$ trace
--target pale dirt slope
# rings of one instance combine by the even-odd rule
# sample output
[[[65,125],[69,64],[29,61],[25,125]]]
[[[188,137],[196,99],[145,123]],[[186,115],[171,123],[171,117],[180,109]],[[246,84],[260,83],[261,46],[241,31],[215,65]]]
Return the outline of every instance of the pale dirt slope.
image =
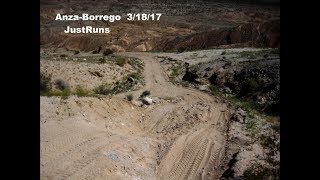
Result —
[[[70,84],[70,88],[74,89],[79,86],[85,89],[93,89],[103,83],[113,83],[131,73],[135,71],[131,66],[126,64],[123,68],[117,65],[111,64],[106,63],[102,64],[86,62],[65,61],[58,60],[54,61],[50,60],[40,60],[40,70],[47,74],[51,74],[53,83],[58,79],[62,79]],[[100,77],[94,74],[97,72],[100,74]]]
[[[143,90],[150,90],[152,96],[160,99],[156,104],[145,107],[139,107],[129,102],[124,99],[125,94],[121,94],[111,98],[77,97],[73,96],[65,100],[55,97],[41,97],[41,179],[72,179],[76,180],[85,179],[204,179],[218,179],[225,170],[221,168],[224,156],[226,139],[225,134],[228,111],[226,105],[214,97],[202,92],[192,89],[176,86],[169,82],[168,78],[155,57],[158,54],[144,53],[122,53],[123,55],[137,57],[145,61],[145,69],[144,74],[147,85],[142,89],[132,93],[136,99]]]

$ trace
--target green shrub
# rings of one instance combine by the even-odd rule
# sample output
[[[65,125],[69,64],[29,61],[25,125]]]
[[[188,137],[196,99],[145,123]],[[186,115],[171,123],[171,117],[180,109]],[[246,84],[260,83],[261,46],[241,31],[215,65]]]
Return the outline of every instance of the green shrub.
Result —
[[[185,51],[187,49],[184,47],[180,47],[177,49],[178,53],[181,53]]]
[[[57,79],[55,82],[55,87],[60,90],[63,91],[69,89],[70,89],[70,88],[69,84],[65,81],[61,79]]]
[[[111,94],[112,92],[112,87],[111,89],[110,85],[106,84],[102,84],[104,85],[101,85],[94,89],[94,92],[98,94],[107,95]]]
[[[150,95],[151,94],[150,91],[146,90],[145,92],[144,90],[140,96],[140,98],[142,98]]]
[[[107,56],[114,53],[113,50],[109,49],[105,49],[103,52],[103,55]]]
[[[172,67],[171,71],[172,69],[171,77],[175,77],[179,75],[179,71],[180,67],[177,66],[176,68],[175,66],[173,67]]]
[[[126,96],[128,101],[132,101],[133,99],[133,94],[130,94]]]
[[[133,73],[132,73],[127,76],[130,77],[134,79],[139,80],[143,78],[142,73],[137,72]]]
[[[65,99],[71,95],[71,93],[70,89],[66,89],[64,90],[53,90],[49,91],[46,95],[51,96],[60,96],[64,99]]]
[[[94,89],[94,92],[97,94],[107,95],[116,94],[124,92],[127,92],[133,89],[135,84],[143,78],[141,72],[135,72],[137,73],[132,73],[124,77],[120,80],[112,84],[102,84]],[[130,77],[134,79],[136,80],[133,82],[127,80],[130,78]]]
[[[126,58],[122,57],[116,57],[115,61],[117,65],[121,66],[122,68],[128,61]]]
[[[103,57],[99,59],[99,62],[102,63],[106,63],[106,60],[104,54]]]
[[[218,87],[214,85],[211,84],[209,87],[209,91],[210,90],[212,94],[217,95],[222,95],[222,94]]]
[[[75,90],[75,94],[79,97],[81,97],[88,96],[90,93],[90,91],[82,88],[83,87],[77,86]]]
[[[250,93],[251,92],[255,91],[259,86],[258,82],[255,80],[257,79],[251,78],[247,80],[245,84],[245,87],[244,87],[246,91]]]

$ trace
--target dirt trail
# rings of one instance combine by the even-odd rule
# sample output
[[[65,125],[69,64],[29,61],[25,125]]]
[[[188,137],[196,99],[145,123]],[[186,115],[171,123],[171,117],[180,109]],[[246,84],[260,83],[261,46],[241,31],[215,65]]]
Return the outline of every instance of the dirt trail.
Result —
[[[158,54],[150,53],[120,53],[124,55],[139,58],[145,62],[144,76],[147,84],[143,89],[132,92],[134,97],[138,97],[143,90],[150,90],[153,97],[169,97],[173,100],[154,104],[145,108],[134,105],[124,99],[124,93],[111,98],[76,97],[72,96],[65,100],[54,97],[41,97],[41,179],[149,179],[218,179],[223,172],[222,163],[226,139],[225,134],[227,107],[212,96],[196,90],[177,86],[171,83],[155,57]]]
[[[160,129],[174,126],[186,126],[186,131],[181,130],[177,127],[169,135],[168,139],[173,139],[178,134],[186,134],[177,138],[173,145],[165,156],[161,162],[157,172],[159,179],[217,179],[221,174],[221,170],[216,169],[220,164],[223,157],[225,137],[224,138],[226,109],[225,104],[217,103],[217,99],[205,93],[196,90],[183,87],[179,87],[171,83],[168,77],[164,72],[160,64],[155,58],[158,54],[138,53],[124,53],[128,56],[133,56],[144,60],[145,64],[145,70],[144,74],[146,81],[146,85],[145,89],[151,90],[152,94],[159,97],[165,96],[174,97],[182,97],[183,100],[173,106],[170,104],[159,106],[148,112],[157,111],[164,111],[166,116],[159,116],[159,113],[150,117],[149,122],[156,121],[153,125],[148,125],[156,132]],[[192,119],[194,120],[198,118],[202,122],[194,122],[190,128],[186,124]],[[200,117],[195,116],[190,118],[188,115],[198,114],[200,110]],[[200,107],[200,109],[189,108],[197,105]],[[178,115],[178,118],[174,119],[170,118]],[[204,111],[201,111],[202,107],[206,107]],[[171,132],[167,130],[166,133]]]

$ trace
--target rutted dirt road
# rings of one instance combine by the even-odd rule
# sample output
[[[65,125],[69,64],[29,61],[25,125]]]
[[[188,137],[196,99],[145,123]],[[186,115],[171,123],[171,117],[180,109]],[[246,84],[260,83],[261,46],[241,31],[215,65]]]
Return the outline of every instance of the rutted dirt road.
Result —
[[[146,82],[145,87],[132,93],[136,99],[144,90],[151,90],[151,96],[158,100],[155,104],[145,107],[140,107],[124,99],[124,93],[111,98],[80,97],[72,96],[65,100],[57,97],[41,97],[41,179],[150,179],[217,179],[222,175],[223,171],[226,137],[226,120],[228,111],[226,105],[214,97],[200,91],[177,86],[171,83],[155,57],[158,54],[150,53],[122,53],[122,55],[140,58],[145,64],[144,75]]]

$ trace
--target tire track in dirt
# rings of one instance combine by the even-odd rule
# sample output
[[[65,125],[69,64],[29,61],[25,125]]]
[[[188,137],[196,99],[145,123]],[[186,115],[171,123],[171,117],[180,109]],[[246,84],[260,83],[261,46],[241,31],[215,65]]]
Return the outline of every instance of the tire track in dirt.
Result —
[[[168,96],[177,97],[178,95],[183,97],[183,102],[175,104],[175,109],[182,108],[192,104],[196,104],[200,102],[203,104],[208,104],[210,110],[205,111],[204,122],[211,122],[207,124],[196,124],[194,128],[189,129],[190,133],[186,136],[181,136],[175,140],[175,142],[167,152],[161,161],[157,173],[159,179],[175,179],[202,179],[218,178],[222,171],[218,171],[221,164],[220,159],[224,156],[223,152],[224,144],[219,142],[225,142],[225,135],[224,137],[226,115],[225,117],[226,106],[221,104],[216,103],[215,98],[209,95],[194,89],[175,86],[170,82],[168,77],[155,57],[158,54],[138,53],[125,53],[126,55],[133,56],[142,59],[145,63],[145,67],[146,89],[150,90],[154,96]],[[189,113],[185,110],[185,115],[175,115],[177,112],[168,110],[152,127],[153,131],[160,123],[168,123],[167,126],[170,126],[171,121],[167,119],[171,116],[175,116],[183,122],[185,121]],[[196,129],[196,125],[200,127],[200,129]],[[209,165],[215,168],[213,169],[207,165]],[[161,107],[166,108],[165,105]],[[141,93],[141,89],[138,93]]]
[[[58,143],[66,144],[66,142],[61,138],[51,139],[54,143],[48,147],[53,147],[54,151],[49,154],[52,156],[41,156],[42,167],[50,167],[48,170],[47,168],[43,169],[41,167],[41,174],[53,176],[57,178],[62,177],[60,178],[65,180],[66,176],[64,172],[65,171],[76,173],[79,163],[85,160],[84,158],[90,157],[94,154],[98,155],[98,149],[105,147],[108,143],[104,140],[108,133],[99,133],[99,131],[94,131],[88,132],[87,133],[88,129],[78,129],[78,133],[69,134],[66,138],[68,146],[66,145],[61,148],[57,147]],[[51,151],[45,151],[47,155]],[[75,126],[75,124],[70,124],[71,126]],[[73,139],[71,141],[67,139]]]
[[[164,179],[169,179],[167,180],[176,179],[185,179],[192,176],[194,172],[199,166],[201,162],[207,146],[207,140],[203,140],[200,138],[194,138],[192,142],[190,142],[190,145],[187,145],[176,164],[175,163],[176,166],[169,172],[167,177],[163,178]]]

